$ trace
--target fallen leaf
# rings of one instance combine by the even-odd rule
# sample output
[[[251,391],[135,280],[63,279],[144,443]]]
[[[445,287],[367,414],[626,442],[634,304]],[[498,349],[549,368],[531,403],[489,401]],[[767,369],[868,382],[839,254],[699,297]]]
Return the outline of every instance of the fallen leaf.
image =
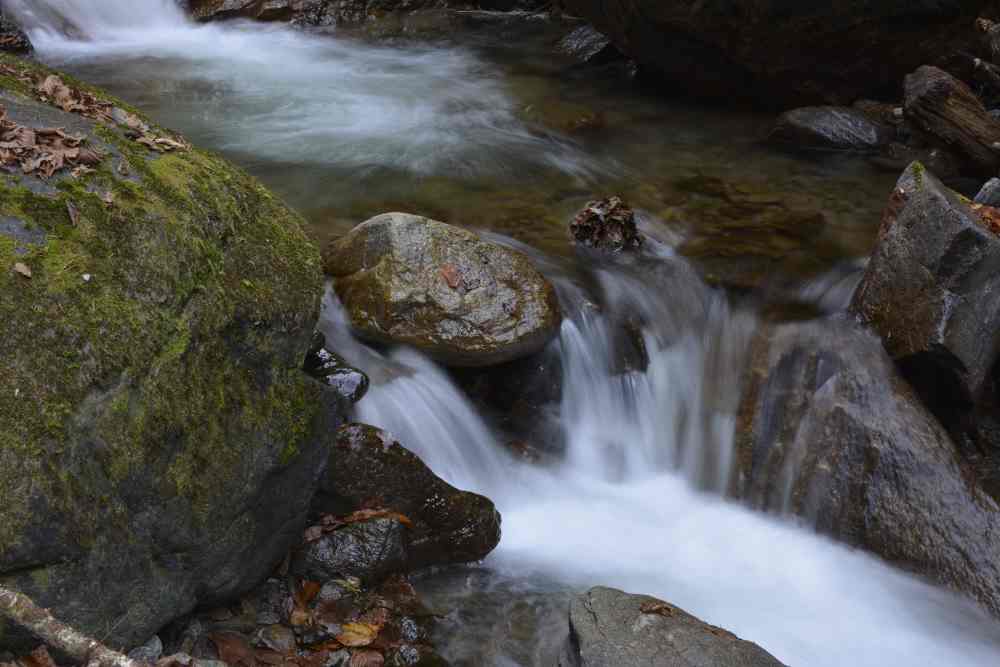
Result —
[[[338,642],[347,647],[357,647],[366,646],[370,644],[374,641],[378,634],[380,627],[366,623],[357,622],[355,623],[347,623],[342,626],[343,632],[335,637]]]
[[[13,271],[28,279],[32,279],[32,272],[30,268],[25,264],[20,262],[14,264]]]
[[[640,611],[645,614],[654,614],[666,617],[673,617],[676,613],[676,609],[668,603],[658,601],[643,603],[640,608]]]
[[[232,667],[240,665],[247,667],[256,667],[257,663],[254,652],[246,638],[236,633],[230,632],[217,632],[208,635],[210,640],[215,644],[221,660]]]
[[[458,268],[451,264],[447,264],[441,267],[441,274],[450,288],[455,289],[461,285],[462,281],[462,276]]]
[[[384,664],[384,657],[376,651],[366,650],[353,653],[349,662],[349,667],[382,667]]]
[[[259,649],[255,651],[255,656],[259,663],[270,665],[281,665],[285,660],[285,656],[275,651],[266,649]]]
[[[49,654],[45,646],[39,646],[27,656],[21,657],[20,662],[26,667],[57,667],[56,664]]]
[[[77,208],[71,201],[67,201],[66,206],[69,217],[71,222],[73,226],[78,226],[80,218],[79,212]]]

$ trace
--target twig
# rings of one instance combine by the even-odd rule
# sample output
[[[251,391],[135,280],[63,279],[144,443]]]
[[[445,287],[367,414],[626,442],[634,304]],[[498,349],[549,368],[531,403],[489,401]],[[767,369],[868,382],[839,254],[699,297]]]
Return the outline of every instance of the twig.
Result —
[[[85,665],[100,667],[142,667],[143,663],[130,659],[125,655],[110,649],[94,639],[87,637],[54,618],[48,611],[39,607],[27,596],[0,585],[0,616],[5,616],[18,625],[29,631],[50,647]]]

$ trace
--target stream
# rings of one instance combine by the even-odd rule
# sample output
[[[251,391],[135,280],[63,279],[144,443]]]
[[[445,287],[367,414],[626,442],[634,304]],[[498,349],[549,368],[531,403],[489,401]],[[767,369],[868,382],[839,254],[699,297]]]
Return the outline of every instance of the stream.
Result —
[[[332,290],[326,297],[321,325],[333,348],[372,378],[372,389],[357,407],[356,419],[387,429],[448,482],[493,498],[503,516],[503,541],[485,563],[425,573],[416,583],[426,602],[443,615],[438,640],[442,653],[457,665],[552,665],[565,631],[568,596],[597,584],[660,597],[760,645],[787,664],[800,666],[995,665],[1000,654],[1000,628],[974,605],[788,521],[748,511],[721,496],[730,472],[741,371],[759,307],[703,280],[701,275],[729,275],[727,265],[702,261],[730,231],[719,220],[763,207],[821,211],[824,225],[799,237],[790,234],[779,260],[766,256],[800,300],[826,313],[846,308],[856,277],[857,260],[869,253],[893,176],[849,155],[807,160],[773,152],[760,142],[772,118],[740,110],[713,109],[645,94],[615,70],[582,71],[554,48],[566,29],[538,20],[479,13],[434,16],[404,31],[346,30],[315,34],[263,23],[192,24],[170,0],[8,0],[7,6],[27,28],[42,60],[114,93],[201,146],[219,151],[253,173],[305,215],[312,235],[322,243],[377,213],[400,209],[471,227],[527,252],[557,287],[566,318],[552,352],[561,356],[564,393],[548,417],[566,440],[565,459],[537,467],[512,458],[489,417],[479,412],[445,370],[412,350],[374,350],[352,338]],[[566,233],[567,222],[588,198],[620,193],[636,207],[649,243],[636,260],[576,255]],[[614,318],[624,310],[638,317],[649,363],[641,370],[617,368]],[[738,285],[750,274],[741,265],[734,273]]]

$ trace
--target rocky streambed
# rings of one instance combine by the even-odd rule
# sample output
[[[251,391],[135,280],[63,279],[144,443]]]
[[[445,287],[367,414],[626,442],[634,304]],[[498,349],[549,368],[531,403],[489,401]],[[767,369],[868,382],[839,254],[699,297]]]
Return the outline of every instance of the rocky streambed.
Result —
[[[847,21],[835,11],[748,9],[750,23],[706,20],[718,6],[634,2],[599,17],[591,4],[308,2],[115,2],[97,7],[60,0],[8,0],[0,46],[24,54],[33,39],[38,61],[0,55],[0,304],[6,348],[0,391],[0,587],[19,590],[84,633],[160,667],[394,665],[993,664],[999,654],[995,408],[998,214],[990,178],[996,167],[989,58],[995,26],[975,3],[888,8]],[[694,85],[646,29],[699,59],[706,83],[734,80],[777,105],[829,103],[776,114],[670,98],[680,84],[709,97],[720,91]],[[50,642],[51,654],[36,651],[38,632],[12,618],[0,623],[0,659],[29,667],[87,662]],[[776,72],[782,45],[741,52],[723,34],[761,42],[763,26],[813,37],[816,62]],[[893,66],[834,81],[839,57],[824,40],[848,34],[866,43],[858,63],[886,57]],[[947,56],[960,38],[982,56],[966,70]]]

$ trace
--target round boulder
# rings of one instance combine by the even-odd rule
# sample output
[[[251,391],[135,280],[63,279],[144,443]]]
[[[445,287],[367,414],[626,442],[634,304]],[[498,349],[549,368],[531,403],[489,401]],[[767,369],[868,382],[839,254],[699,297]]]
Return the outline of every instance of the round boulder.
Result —
[[[498,364],[538,352],[558,333],[562,317],[554,288],[530,262],[526,255],[498,244],[486,241],[469,231],[422,217],[401,213],[387,213],[363,223],[327,248],[324,258],[325,271],[335,278],[335,290],[345,307],[355,331],[362,337],[378,343],[411,345],[446,365],[472,367]]]

